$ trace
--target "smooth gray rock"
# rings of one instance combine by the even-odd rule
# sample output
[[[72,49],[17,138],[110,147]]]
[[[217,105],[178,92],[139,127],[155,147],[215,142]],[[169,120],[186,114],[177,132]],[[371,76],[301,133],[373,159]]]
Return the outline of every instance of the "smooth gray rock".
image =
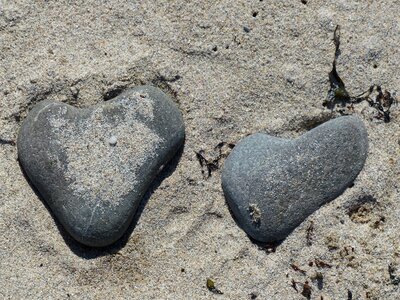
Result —
[[[225,162],[222,173],[222,187],[228,203],[238,223],[248,235],[256,240],[269,243],[278,241],[283,239],[310,215],[322,205],[336,198],[353,182],[363,166],[367,156],[368,148],[368,142],[367,133],[362,121],[355,117],[346,116],[335,119],[323,124],[294,140],[289,140],[258,133],[247,137],[238,143]]]
[[[171,99],[160,90],[150,86],[141,86],[124,92],[114,99],[86,109],[78,109],[60,102],[43,101],[34,107],[23,124],[19,134],[17,146],[20,163],[28,176],[63,226],[75,239],[84,244],[97,247],[109,245],[120,238],[131,222],[139,204],[150,184],[161,168],[173,157],[184,142],[184,126],[181,113]]]

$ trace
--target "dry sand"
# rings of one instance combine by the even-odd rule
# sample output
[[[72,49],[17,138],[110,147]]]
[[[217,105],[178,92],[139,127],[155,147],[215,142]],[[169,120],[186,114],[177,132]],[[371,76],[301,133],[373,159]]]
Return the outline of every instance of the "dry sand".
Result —
[[[235,143],[248,134],[260,131],[283,137],[296,137],[319,123],[339,115],[323,107],[329,87],[328,77],[334,53],[333,31],[339,23],[342,29],[341,52],[338,62],[338,71],[350,91],[356,94],[377,83],[393,93],[400,88],[400,32],[398,0],[374,1],[316,0],[260,1],[187,1],[183,0],[145,1],[56,1],[0,0],[0,277],[0,298],[11,299],[273,299],[304,299],[309,285],[312,299],[400,299],[400,198],[399,193],[400,115],[398,106],[392,109],[392,120],[388,123],[375,119],[376,111],[363,102],[354,106],[354,114],[363,119],[368,130],[370,147],[366,165],[351,189],[313,214],[282,243],[275,248],[264,248],[252,242],[231,217],[221,189],[219,168],[208,178],[204,176],[195,152],[203,151],[207,159],[217,159],[220,151],[213,149],[221,142]],[[126,88],[144,83],[156,85],[173,96],[184,116],[187,137],[183,151],[161,175],[144,200],[140,216],[122,241],[104,250],[91,249],[78,245],[61,229],[25,179],[18,163],[14,144],[21,122],[32,105],[44,99],[53,99],[84,107],[104,101]],[[212,277],[222,296],[209,291],[206,286],[206,279]],[[222,153],[230,151],[224,146]]]

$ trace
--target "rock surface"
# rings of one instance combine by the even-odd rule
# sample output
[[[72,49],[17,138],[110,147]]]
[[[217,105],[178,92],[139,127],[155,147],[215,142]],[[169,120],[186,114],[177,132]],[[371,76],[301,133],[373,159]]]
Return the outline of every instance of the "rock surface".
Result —
[[[81,109],[58,102],[44,101],[34,107],[22,125],[17,144],[19,159],[24,170],[58,219],[75,239],[84,244],[91,246],[106,246],[120,238],[130,224],[140,202],[149,185],[162,166],[166,164],[182,145],[184,140],[184,127],[181,114],[170,98],[157,88],[149,86],[143,86],[128,90],[115,98],[91,108]]]
[[[337,197],[352,183],[363,167],[368,151],[368,142],[367,133],[362,121],[355,117],[339,117],[315,128],[298,138],[293,140],[284,139],[259,133],[245,138],[236,146],[226,161],[222,173],[222,186],[228,202],[239,224],[250,236],[259,241],[269,243],[279,241],[283,239],[320,206]]]
[[[118,90],[149,83],[174,96],[185,121],[185,145],[176,169],[166,168],[160,175],[165,177],[149,198],[132,233],[122,248],[116,243],[106,249],[82,247],[77,243],[68,244],[57,229],[54,219],[24,178],[17,160],[17,148],[0,142],[0,299],[102,299],[106,298],[139,299],[249,299],[256,294],[258,299],[291,300],[307,299],[301,295],[304,281],[312,287],[311,299],[378,299],[398,299],[399,287],[390,279],[389,266],[400,266],[400,203],[399,199],[400,179],[400,106],[392,108],[390,124],[374,118],[375,110],[366,103],[355,104],[351,113],[362,119],[368,131],[369,141],[368,157],[354,187],[320,208],[291,233],[276,249],[265,249],[252,242],[231,216],[222,190],[220,169],[213,169],[211,177],[205,178],[195,153],[203,150],[205,158],[222,166],[230,147],[216,148],[221,142],[234,144],[255,131],[285,138],[296,138],[318,124],[341,115],[322,106],[330,86],[327,75],[331,70],[335,48],[332,38],[336,24],[341,26],[341,54],[337,62],[337,69],[349,92],[355,95],[367,90],[373,83],[381,83],[383,89],[400,92],[400,68],[399,1],[290,0],[284,1],[215,0],[191,1],[174,0],[110,1],[87,0],[83,1],[57,0],[42,1],[22,0],[1,0],[0,8],[0,139],[14,142],[28,110],[40,100],[53,99],[80,107],[89,107],[111,97]],[[216,295],[206,288],[206,278],[211,278],[223,295]],[[317,271],[324,277],[322,290],[313,276]],[[297,265],[305,274],[292,268]]]

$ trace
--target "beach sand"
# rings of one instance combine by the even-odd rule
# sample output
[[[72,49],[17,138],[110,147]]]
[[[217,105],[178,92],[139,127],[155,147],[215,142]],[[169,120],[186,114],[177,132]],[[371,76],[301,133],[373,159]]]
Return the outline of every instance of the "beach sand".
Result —
[[[219,149],[222,142],[234,144],[250,133],[263,132],[280,137],[295,138],[319,124],[340,115],[339,109],[329,110],[323,106],[330,86],[328,77],[334,56],[333,33],[337,25],[341,26],[341,52],[336,67],[349,92],[357,95],[376,83],[393,94],[400,89],[400,50],[399,1],[290,0],[286,1],[186,1],[182,0],[146,1],[56,1],[0,0],[0,299],[307,299],[358,299],[398,299],[400,294],[400,161],[400,115],[398,106],[392,106],[390,123],[379,119],[378,112],[364,101],[345,111],[363,119],[369,135],[369,153],[365,166],[351,188],[309,217],[280,245],[261,245],[254,242],[238,227],[230,213],[221,188],[220,169],[230,148],[225,145]],[[186,140],[183,150],[160,175],[149,190],[130,229],[120,242],[104,249],[91,249],[74,242],[60,226],[24,176],[17,159],[16,140],[21,123],[34,104],[45,99],[62,101],[78,107],[86,107],[113,97],[125,89],[141,84],[153,84],[172,96],[182,112],[186,128]],[[196,155],[200,150],[206,160],[218,162],[219,168],[210,173],[201,166]],[[210,277],[221,294],[209,290],[205,284]]]

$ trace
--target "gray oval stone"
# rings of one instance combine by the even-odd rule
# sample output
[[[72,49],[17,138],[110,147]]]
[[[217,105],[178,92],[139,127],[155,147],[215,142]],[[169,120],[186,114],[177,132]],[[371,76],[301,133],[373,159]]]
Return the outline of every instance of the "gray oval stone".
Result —
[[[177,107],[169,97],[156,87],[142,86],[126,91],[114,99],[86,109],[79,109],[59,102],[43,101],[34,107],[21,127],[17,144],[20,163],[33,184],[48,204],[56,217],[70,234],[78,241],[89,246],[106,246],[118,240],[126,230],[131,222],[140,202],[149,186],[161,167],[173,157],[184,142],[184,126],[181,114]]]
[[[330,121],[323,124],[294,140],[283,139],[259,133],[247,137],[238,143],[225,162],[222,172],[222,185],[225,196],[233,214],[239,224],[247,234],[256,240],[269,243],[282,240],[311,214],[324,204],[338,197],[355,179],[363,167],[368,151],[368,142],[367,133],[362,121],[355,117],[345,116]]]

